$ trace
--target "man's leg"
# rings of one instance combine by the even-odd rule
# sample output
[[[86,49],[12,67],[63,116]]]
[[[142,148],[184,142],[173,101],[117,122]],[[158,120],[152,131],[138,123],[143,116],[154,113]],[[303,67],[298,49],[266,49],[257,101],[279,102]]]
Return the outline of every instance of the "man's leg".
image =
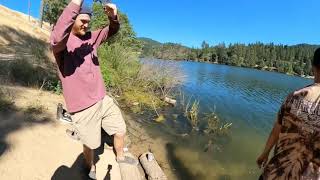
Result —
[[[114,136],[114,146],[116,153],[117,160],[124,160],[124,140],[125,134],[123,133],[116,133]]]
[[[125,163],[135,165],[139,164],[138,163],[138,161],[133,158],[124,155],[124,149],[123,151],[124,145],[124,141],[126,129],[126,125],[120,110],[119,108],[112,98],[106,96],[103,101],[104,103],[104,108],[105,112],[102,121],[102,126],[105,131],[110,135],[114,135],[114,148],[116,152],[116,158],[118,163]]]
[[[90,168],[90,172],[89,174],[90,178],[95,179],[95,176],[96,168],[94,164],[94,150],[91,149],[85,145],[83,145],[83,152],[87,167],[88,167],[89,170]]]

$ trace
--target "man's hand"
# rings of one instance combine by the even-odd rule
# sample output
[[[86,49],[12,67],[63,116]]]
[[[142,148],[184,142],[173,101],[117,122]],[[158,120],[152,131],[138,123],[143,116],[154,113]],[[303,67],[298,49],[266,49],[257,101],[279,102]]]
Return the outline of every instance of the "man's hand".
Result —
[[[116,5],[111,3],[109,3],[105,5],[104,8],[105,12],[107,16],[113,19],[115,19],[118,13]]]
[[[270,153],[264,152],[258,157],[258,158],[256,162],[257,162],[258,167],[260,168],[265,166],[268,160],[269,154]]]

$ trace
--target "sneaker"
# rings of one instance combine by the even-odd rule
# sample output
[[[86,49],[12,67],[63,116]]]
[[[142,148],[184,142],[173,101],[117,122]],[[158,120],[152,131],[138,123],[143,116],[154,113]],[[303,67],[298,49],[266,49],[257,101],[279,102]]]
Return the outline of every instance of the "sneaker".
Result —
[[[57,107],[57,113],[56,117],[58,121],[59,120],[61,122],[70,124],[71,122],[72,124],[72,119],[70,114],[68,113],[67,112],[64,108],[63,110],[63,106],[60,102]]]
[[[98,179],[96,177],[96,171],[90,171],[88,175],[90,179],[94,180]]]

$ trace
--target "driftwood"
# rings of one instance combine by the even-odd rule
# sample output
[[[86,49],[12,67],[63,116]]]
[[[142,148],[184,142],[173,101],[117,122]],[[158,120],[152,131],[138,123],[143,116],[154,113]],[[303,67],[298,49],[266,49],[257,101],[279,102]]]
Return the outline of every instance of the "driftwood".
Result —
[[[177,105],[176,104],[176,100],[166,97],[164,99],[165,102],[172,105],[173,106]]]
[[[155,158],[154,158],[152,153],[148,152],[143,154],[139,157],[140,162],[146,173],[148,177],[148,180],[167,180],[167,178],[166,176],[157,162]],[[147,160],[150,158],[148,157],[146,157],[150,154],[152,155],[151,160],[152,161]]]
[[[122,163],[118,165],[120,166],[120,171],[122,179],[123,180],[144,180],[143,175],[141,175],[139,171],[138,166],[131,165],[129,164]],[[131,153],[126,153],[125,155],[130,157],[135,158]]]

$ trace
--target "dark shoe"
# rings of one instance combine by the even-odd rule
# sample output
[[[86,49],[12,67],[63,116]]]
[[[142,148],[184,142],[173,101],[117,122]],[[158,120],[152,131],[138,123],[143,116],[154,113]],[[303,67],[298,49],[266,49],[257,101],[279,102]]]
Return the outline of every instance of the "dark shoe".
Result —
[[[64,123],[68,123],[68,124],[72,123],[71,115],[68,113],[67,112],[64,108],[63,110],[63,106],[60,102],[57,107],[57,114],[56,116],[57,120],[58,120]]]

